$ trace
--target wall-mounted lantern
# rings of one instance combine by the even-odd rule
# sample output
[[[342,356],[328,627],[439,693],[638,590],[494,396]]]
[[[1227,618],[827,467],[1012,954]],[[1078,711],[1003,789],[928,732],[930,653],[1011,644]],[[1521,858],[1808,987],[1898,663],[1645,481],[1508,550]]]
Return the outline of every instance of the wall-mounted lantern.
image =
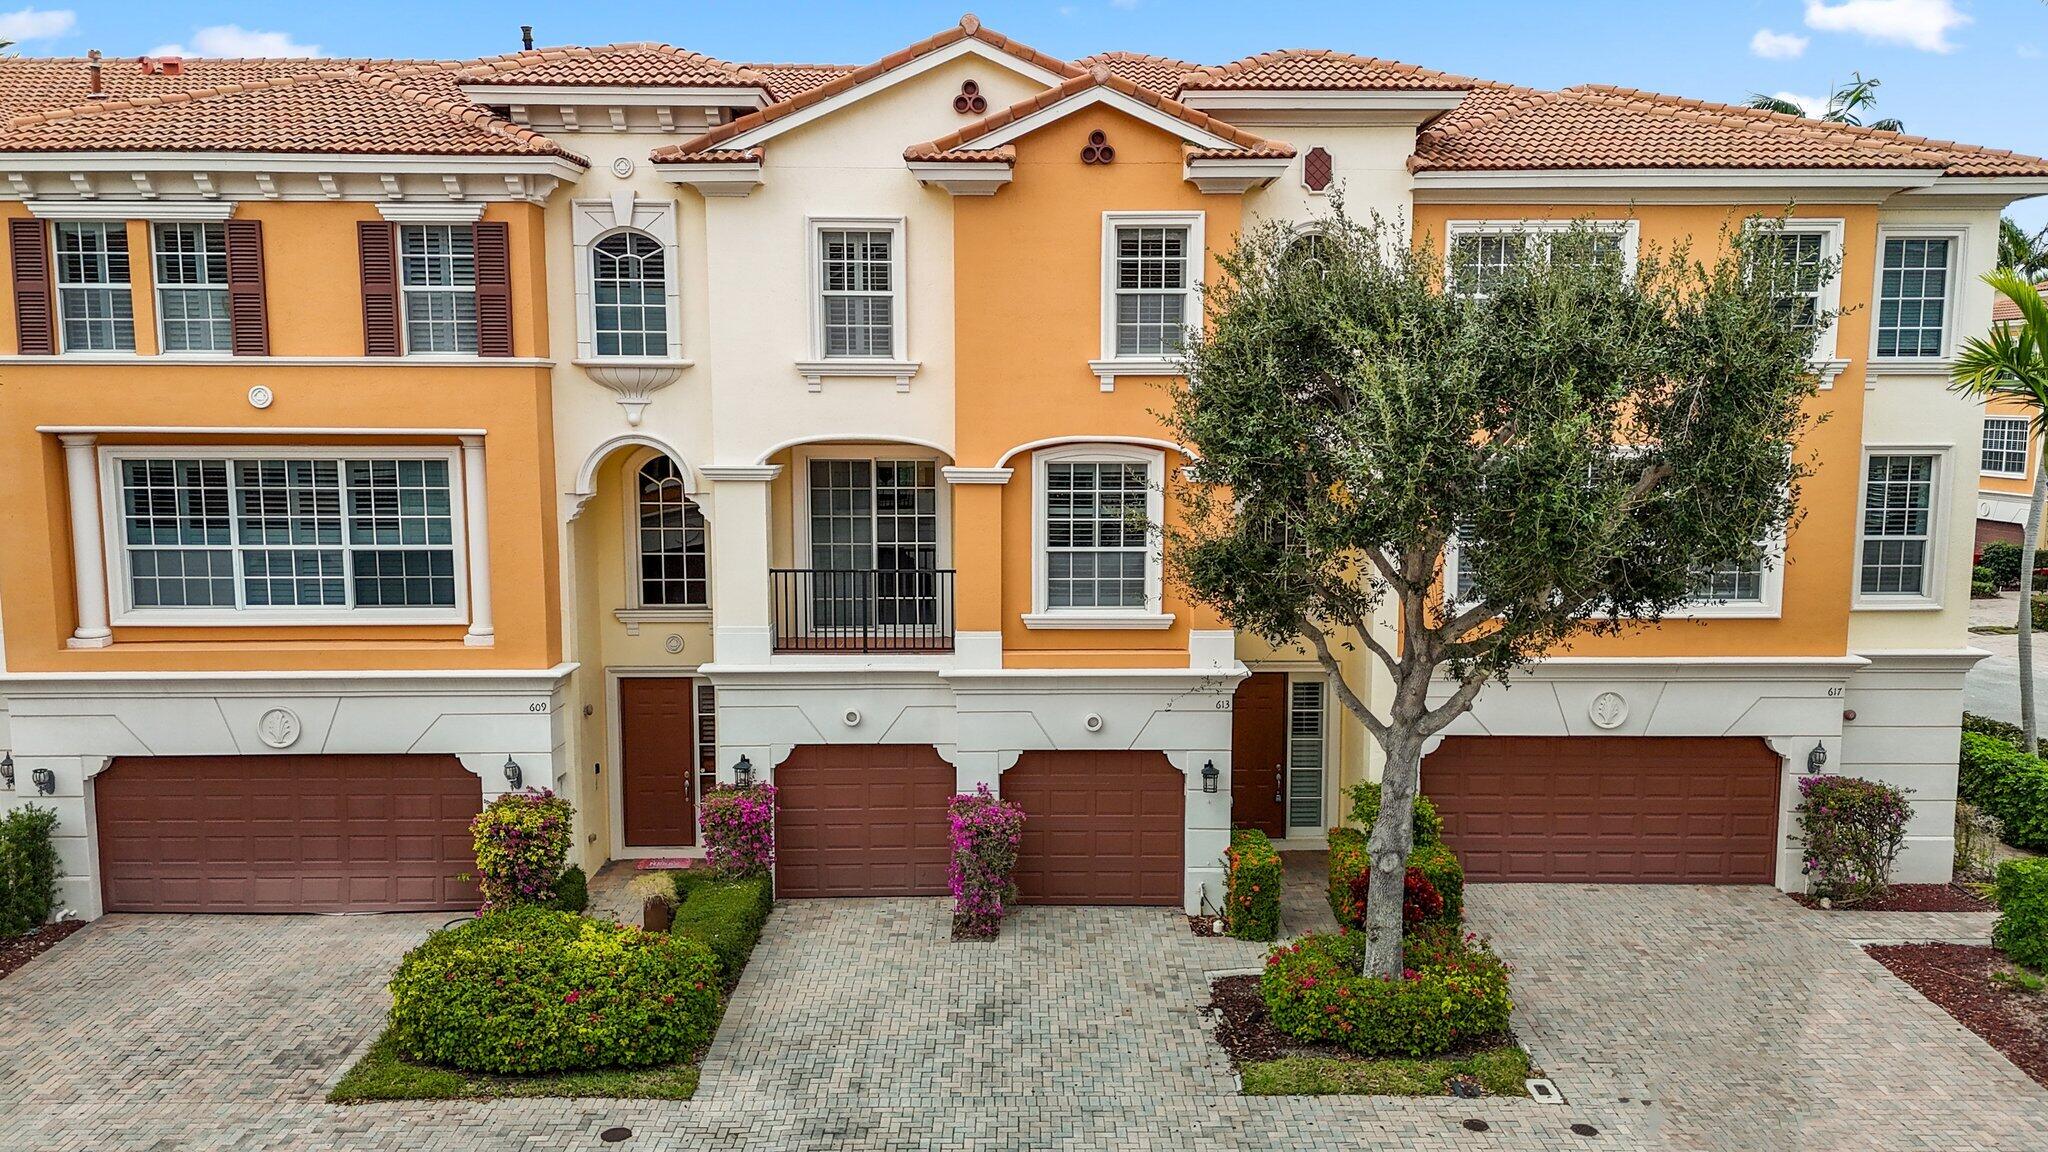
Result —
[[[1218,791],[1220,773],[1212,760],[1206,762],[1201,770],[1202,788],[1204,793],[1213,794]]]
[[[516,791],[523,788],[523,769],[509,753],[503,768],[503,774],[509,788]]]
[[[736,783],[742,788],[751,787],[754,782],[754,769],[750,759],[747,755],[743,754],[735,764],[734,771]]]
[[[0,756],[0,780],[9,791],[15,787],[16,775],[15,765],[10,750],[4,756]]]
[[[39,794],[48,795],[54,793],[55,787],[55,778],[52,769],[39,767],[32,770],[31,775],[34,786]]]
[[[1820,775],[1828,759],[1827,753],[1823,743],[1819,741],[1808,754],[1806,760],[1808,774]]]

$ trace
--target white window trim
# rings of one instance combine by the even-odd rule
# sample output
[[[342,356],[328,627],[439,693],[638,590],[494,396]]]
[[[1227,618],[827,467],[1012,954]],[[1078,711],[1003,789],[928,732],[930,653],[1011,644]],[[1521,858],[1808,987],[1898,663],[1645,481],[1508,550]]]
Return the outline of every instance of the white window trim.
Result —
[[[713,590],[711,564],[710,518],[705,515],[707,572],[705,602],[702,606],[650,605],[644,604],[641,571],[641,542],[639,512],[639,473],[650,461],[667,454],[655,448],[643,448],[629,454],[621,474],[623,548],[627,566],[625,576],[624,607],[614,610],[615,617],[628,627],[629,634],[636,635],[642,623],[706,621],[712,619]],[[686,498],[696,505],[701,516],[706,511],[691,481],[689,468],[675,460]]]
[[[921,363],[909,358],[907,280],[907,226],[905,217],[818,216],[805,218],[808,297],[810,320],[810,358],[794,365],[811,391],[822,391],[822,380],[828,377],[877,377],[894,379],[898,391],[909,391],[909,380],[921,369]],[[891,231],[892,357],[826,356],[825,324],[822,233],[833,230]]]
[[[627,206],[611,200],[577,200],[572,203],[572,254],[574,259],[577,327],[577,360],[608,364],[682,365],[685,359],[680,302],[681,255],[676,207],[674,201],[635,199]],[[664,284],[668,330],[668,351],[660,357],[599,355],[595,347],[595,308],[592,257],[596,243],[618,232],[638,232],[649,237],[662,247],[664,258]]]
[[[1114,391],[1116,376],[1180,376],[1183,365],[1172,357],[1140,356],[1118,356],[1116,339],[1117,230],[1126,227],[1185,227],[1188,231],[1187,250],[1188,270],[1183,316],[1190,330],[1200,325],[1202,314],[1199,288],[1206,270],[1205,212],[1106,211],[1102,215],[1102,236],[1100,258],[1100,359],[1088,362],[1090,369],[1099,379],[1102,391]]]
[[[1334,776],[1332,765],[1337,735],[1332,707],[1334,697],[1327,673],[1288,672],[1285,742],[1283,804],[1283,826],[1290,841],[1323,835],[1336,821],[1330,818],[1335,806],[1331,786]],[[1293,823],[1292,812],[1294,793],[1292,775],[1295,736],[1293,726],[1295,684],[1313,681],[1322,687],[1321,809],[1324,819],[1315,825],[1300,825]]]
[[[1768,562],[1764,571],[1760,599],[1755,601],[1695,602],[1665,611],[1662,619],[1776,619],[1782,616],[1786,542],[1780,534],[1766,548]],[[1454,612],[1470,607],[1470,603],[1455,598],[1460,558],[1460,544],[1454,534],[1446,541],[1443,554],[1441,585],[1447,607]]]
[[[1869,366],[1878,371],[1925,371],[1945,375],[1954,357],[1957,311],[1962,268],[1966,267],[1968,229],[1960,225],[1880,225],[1878,229],[1870,298],[1871,316],[1869,327]],[[1929,357],[1878,356],[1878,347],[1885,245],[1889,240],[1914,238],[1946,239],[1949,243],[1949,258],[1945,283],[1941,349],[1938,355]]]
[[[1564,233],[1581,224],[1596,230],[1617,230],[1622,238],[1623,275],[1632,279],[1636,270],[1640,244],[1640,222],[1634,219],[1614,220],[1586,218],[1564,220],[1502,219],[1480,220],[1448,220],[1445,225],[1444,259],[1446,283],[1450,283],[1453,272],[1453,257],[1456,240],[1466,235],[1535,235]]]
[[[1876,443],[1863,445],[1859,457],[1852,581],[1852,609],[1866,611],[1933,611],[1942,609],[1944,559],[1949,551],[1946,538],[1949,518],[1944,502],[1948,499],[1953,465],[1954,445]],[[1861,592],[1869,460],[1872,456],[1927,455],[1935,458],[1930,496],[1926,564],[1926,590],[1920,596]]]
[[[1982,467],[1984,436],[1980,435],[1979,453],[1980,475],[2000,478],[2023,479],[2029,475],[2033,460],[2034,437],[2032,431],[2032,422],[2028,417],[2005,414],[1987,414],[1984,419],[1984,431],[1987,435],[1992,421],[2016,422],[2022,425],[2022,434],[2021,438],[2023,461],[2021,470],[2014,472],[1995,471]]]
[[[214,221],[156,221],[148,221],[150,279],[156,336],[156,347],[161,355],[166,347],[164,305],[165,291],[211,290],[215,285],[166,284],[161,278],[159,262],[159,227],[166,225],[176,226],[190,224],[203,228]],[[234,332],[230,321],[228,348],[207,350],[181,350],[173,355],[201,357],[211,360],[231,358]],[[225,294],[229,291],[228,281],[224,280],[216,287]]]
[[[1839,348],[1840,296],[1845,248],[1846,222],[1843,218],[1786,218],[1782,224],[1781,231],[1796,233],[1820,233],[1824,236],[1822,260],[1833,263],[1835,274],[1821,286],[1818,307],[1832,318],[1827,327],[1818,333],[1810,364],[1819,377],[1821,390],[1832,390],[1835,380],[1848,365]]]
[[[405,625],[456,625],[470,623],[470,579],[467,488],[462,447],[362,446],[358,447],[123,445],[100,449],[101,516],[114,625],[154,627],[246,627]],[[455,603],[451,608],[137,608],[133,603],[133,589],[125,530],[120,470],[122,460],[168,457],[186,459],[306,458],[319,459],[438,459],[448,462]]]
[[[130,304],[131,340],[135,321],[133,264],[135,257],[132,244],[128,245],[129,279],[124,283],[67,283],[61,279],[62,258],[58,246],[58,229],[64,224],[99,224],[111,229],[119,229],[127,238],[127,220],[96,215],[90,218],[54,220],[44,225],[50,261],[50,287],[55,325],[53,337],[59,355],[80,355],[125,360],[139,358],[140,346],[125,350],[92,348],[72,350],[64,339],[67,322],[64,306],[65,289],[120,289],[128,292]],[[145,259],[153,256],[153,236],[150,248],[145,249]]]
[[[870,441],[862,442],[801,444],[791,449],[792,568],[805,569],[813,568],[810,526],[810,465],[813,460],[930,460],[934,465],[937,530],[935,546],[937,569],[952,568],[952,542],[951,487],[943,473],[948,458],[939,451],[917,445]]]
[[[468,293],[475,302],[477,292],[474,238],[472,238],[472,281],[466,288],[458,285],[407,287],[405,276],[404,231],[409,228],[431,228],[445,226],[453,230],[474,222],[436,218],[398,220],[394,225],[393,247],[397,293],[397,317],[399,329],[401,358],[430,361],[438,360],[468,362],[481,359],[481,316],[476,319],[478,349],[467,352],[457,350],[435,351],[416,351],[411,346],[408,298],[411,293]]]
[[[1048,466],[1054,463],[1142,463],[1147,469],[1146,518],[1155,527],[1164,521],[1165,454],[1162,450],[1112,442],[1075,444],[1035,451],[1032,466],[1032,611],[1022,618],[1028,629],[1105,629],[1162,630],[1172,626],[1175,614],[1163,612],[1163,567],[1160,546],[1147,537],[1145,604],[1144,608],[1050,607],[1047,582]]]

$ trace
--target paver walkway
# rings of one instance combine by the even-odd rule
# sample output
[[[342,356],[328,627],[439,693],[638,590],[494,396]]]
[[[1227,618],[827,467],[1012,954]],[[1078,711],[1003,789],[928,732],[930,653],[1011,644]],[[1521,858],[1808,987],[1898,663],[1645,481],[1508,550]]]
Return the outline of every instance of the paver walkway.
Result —
[[[1572,1102],[1241,1098],[1200,1013],[1209,972],[1257,963],[1258,946],[1197,938],[1169,911],[1025,909],[994,944],[948,944],[944,900],[806,902],[778,908],[706,1063],[700,1096],[690,1103],[565,1101],[326,1106],[321,1092],[382,1023],[382,983],[395,959],[440,918],[108,917],[0,983],[0,1149],[302,1149],[1091,1148],[1726,1149],[2038,1148],[2048,1125],[2048,1094],[1861,954],[1852,937],[1981,936],[1986,916],[1824,916],[1762,889],[1494,887],[1472,890],[1473,919],[1519,964],[1517,1026]],[[625,1144],[601,1145],[596,1133],[615,1124],[635,1130]]]

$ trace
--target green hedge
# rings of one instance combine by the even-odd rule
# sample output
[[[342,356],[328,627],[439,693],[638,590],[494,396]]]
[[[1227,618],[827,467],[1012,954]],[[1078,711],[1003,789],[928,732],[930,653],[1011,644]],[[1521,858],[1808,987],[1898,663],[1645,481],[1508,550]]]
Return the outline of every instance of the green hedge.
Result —
[[[723,986],[728,987],[736,984],[760,936],[773,903],[771,879],[764,876],[735,879],[716,879],[703,872],[680,871],[675,874],[679,904],[675,911],[669,933],[702,942],[715,959]]]
[[[2037,970],[2048,970],[2048,858],[2010,859],[1999,866],[1994,894],[2000,913],[1993,932],[1993,941],[2012,961]]]
[[[1282,862],[1266,833],[1256,829],[1240,829],[1233,832],[1230,846],[1225,853],[1225,921],[1227,934],[1237,939],[1269,941],[1278,937],[1283,876]]]
[[[1350,793],[1353,802],[1349,818],[1351,826],[1369,832],[1378,818],[1381,802],[1381,785],[1371,782],[1365,782],[1352,786]],[[1425,796],[1417,794],[1413,802],[1412,825],[1413,843],[1417,846],[1437,844],[1441,842],[1442,820],[1433,803]]]
[[[549,906],[565,912],[582,913],[587,909],[589,900],[587,876],[578,865],[569,865],[557,878],[553,887],[554,896]]]
[[[2001,821],[2006,842],[2025,849],[2048,850],[2048,761],[2024,753],[2012,742],[1966,730],[1962,735],[1958,783],[1960,797]]]
[[[1506,1037],[1512,1007],[1507,966],[1481,940],[1466,940],[1456,923],[1422,925],[1404,939],[1404,965],[1414,976],[1390,981],[1360,976],[1365,946],[1364,934],[1312,935],[1272,950],[1261,978],[1261,990],[1272,1024],[1287,1034],[1306,1041],[1335,1043],[1365,1055],[1432,1056]]]
[[[55,904],[60,867],[51,835],[58,819],[54,809],[27,805],[10,810],[0,821],[0,938],[39,929],[48,919]]]
[[[1333,828],[1329,834],[1328,871],[1328,896],[1333,912],[1340,924],[1355,927],[1362,925],[1363,908],[1354,905],[1352,890],[1354,880],[1369,871],[1368,835],[1357,828]],[[1439,842],[1418,845],[1411,854],[1409,864],[1427,877],[1444,900],[1443,920],[1453,922],[1462,920],[1464,873],[1454,853]]]
[[[495,911],[434,934],[404,957],[391,983],[390,1035],[403,1056],[414,1061],[474,1072],[529,1074],[673,1063],[691,1056],[709,1042],[720,1011],[717,961],[705,945],[689,937],[651,933],[531,904]]]

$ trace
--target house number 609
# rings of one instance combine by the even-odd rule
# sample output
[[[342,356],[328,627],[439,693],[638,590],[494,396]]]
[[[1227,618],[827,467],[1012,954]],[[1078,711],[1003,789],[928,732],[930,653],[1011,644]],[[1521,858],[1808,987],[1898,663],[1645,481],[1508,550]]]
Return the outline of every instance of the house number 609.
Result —
[[[531,713],[539,713],[548,711],[549,704],[543,702],[529,703],[528,710]]]

